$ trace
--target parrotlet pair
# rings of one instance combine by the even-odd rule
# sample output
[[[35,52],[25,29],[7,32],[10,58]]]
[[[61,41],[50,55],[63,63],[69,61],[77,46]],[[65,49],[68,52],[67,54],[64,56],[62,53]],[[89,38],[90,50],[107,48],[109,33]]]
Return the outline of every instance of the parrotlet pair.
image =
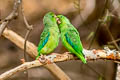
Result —
[[[43,19],[44,29],[40,36],[40,41],[38,47],[38,56],[35,58],[37,59],[42,55],[40,54],[45,55],[50,53],[58,46],[59,42],[59,36],[61,37],[62,43],[68,50],[69,51],[74,54],[80,59],[81,59],[83,63],[86,63],[86,59],[84,58],[83,49],[82,42],[81,44],[79,33],[77,30],[70,22],[66,17],[62,15],[58,15],[56,16],[54,13],[50,12],[48,12],[44,17]],[[58,21],[56,20],[58,19],[59,19]],[[57,17],[57,19],[55,18]],[[59,23],[57,22],[59,21]]]

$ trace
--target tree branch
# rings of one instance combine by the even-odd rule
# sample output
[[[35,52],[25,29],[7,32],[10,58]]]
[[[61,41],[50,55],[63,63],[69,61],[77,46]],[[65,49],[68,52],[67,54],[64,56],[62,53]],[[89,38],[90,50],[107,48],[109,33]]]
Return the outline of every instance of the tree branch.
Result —
[[[7,24],[14,18],[18,15],[18,9],[21,2],[21,0],[15,0],[13,10],[5,19],[6,20],[3,20],[1,25],[0,26],[0,36],[1,36],[5,28],[6,26],[7,28]]]
[[[120,53],[118,51],[114,50],[110,50],[109,48],[105,48],[104,50],[94,50],[96,49],[92,50],[86,50],[84,49],[83,51],[85,56],[88,62],[89,59],[90,60],[105,59],[111,60],[120,61]],[[15,70],[13,69],[0,75],[0,79],[3,80],[1,79],[6,79],[11,76],[18,72],[23,71],[26,69],[28,69],[34,67],[44,65],[42,64],[37,61],[32,61],[34,62],[26,62],[23,64],[15,68]],[[16,45],[22,49],[24,49],[24,39],[18,35],[14,32],[10,30],[9,30],[6,28],[3,33],[4,38],[5,37],[16,44]],[[66,53],[64,54],[56,54],[54,53],[48,56],[45,57],[49,59],[49,60],[53,60],[49,58],[53,57],[51,56],[55,56],[55,59],[54,57],[53,62],[58,62],[72,60],[78,59],[71,54]],[[31,42],[27,41],[27,46],[26,50],[29,55],[33,57],[35,57],[37,54],[37,47],[33,44]],[[58,78],[62,77],[61,75],[57,75],[58,73],[56,69],[56,72],[53,68],[49,70],[53,70],[53,74],[57,74],[56,75],[60,77]],[[35,63],[32,65],[30,64]],[[67,80],[69,79],[64,79]],[[61,71],[60,73],[62,73]],[[26,67],[27,66],[29,67]],[[11,75],[8,75],[9,74]]]
[[[34,61],[32,62],[26,62],[23,64],[15,68],[4,73],[0,75],[0,80],[2,80],[6,79],[15,74],[18,72],[23,71],[30,68],[39,66],[42,65],[38,62],[40,61]]]
[[[10,30],[6,28],[3,33],[3,36],[12,42],[20,48],[24,50],[24,38],[23,38],[11,30]],[[27,41],[27,46],[26,51],[31,57],[35,58],[36,55],[37,57],[37,47],[33,44],[31,42]]]
[[[109,44],[113,44],[113,42],[119,42],[120,40],[120,38],[113,41],[107,43]]]
[[[106,47],[104,50],[94,50],[96,49],[91,50],[87,50],[83,49],[85,50],[83,51],[87,60],[88,61],[93,60],[104,59],[109,60],[113,60],[120,61],[120,52],[119,52],[115,50],[110,50],[110,49]],[[44,65],[46,65],[41,63],[37,60],[30,62],[26,62],[23,64],[22,64],[19,66],[4,73],[0,75],[0,80],[3,80],[8,78],[13,75],[17,73],[25,70],[28,69],[35,67],[41,66]],[[52,54],[45,57],[47,59],[46,63],[47,65],[48,63],[47,62],[51,60],[51,61],[56,62],[60,62],[72,60],[78,60],[78,58],[77,57],[73,57],[75,56],[67,52],[66,53],[60,54],[56,53],[52,53]],[[54,58],[51,57],[55,56],[54,57]],[[62,79],[65,80],[67,79]]]
[[[3,36],[8,39],[19,47],[19,48],[24,49],[24,38],[23,38],[11,30],[10,30],[6,28],[3,33]],[[70,80],[70,79],[59,67],[55,64],[51,64],[53,65],[47,65],[43,66],[47,68],[45,69],[47,69],[53,74],[54,74],[56,78],[64,80]],[[26,51],[29,55],[35,59],[35,58],[37,55],[37,47],[32,43],[28,41],[27,42],[26,47]]]
[[[27,41],[31,31],[33,30],[33,26],[31,24],[30,26],[25,16],[24,11],[23,5],[23,1],[21,0],[22,1],[21,6],[21,11],[23,18],[24,24],[26,25],[27,31],[25,35],[24,48],[24,60],[27,61],[28,61],[26,51],[26,47]],[[26,80],[29,80],[29,74],[27,70],[26,71]]]

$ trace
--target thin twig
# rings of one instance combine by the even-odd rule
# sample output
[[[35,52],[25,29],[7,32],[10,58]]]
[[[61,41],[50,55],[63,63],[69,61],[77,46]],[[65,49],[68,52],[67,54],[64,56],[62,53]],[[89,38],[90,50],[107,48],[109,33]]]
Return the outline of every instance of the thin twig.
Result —
[[[113,36],[112,35],[112,34],[109,30],[107,26],[106,27],[106,28],[110,37],[113,42],[114,46],[115,44],[116,49],[120,51],[120,49],[118,45],[114,40],[115,40]]]
[[[26,47],[27,41],[31,31],[33,30],[33,26],[31,24],[30,26],[25,16],[24,11],[23,4],[23,0],[21,6],[21,11],[25,25],[26,25],[27,31],[25,36],[24,47],[24,57],[25,61],[29,61],[27,60]],[[27,80],[29,80],[29,74],[27,70],[26,69],[26,74]]]
[[[101,23],[98,21],[95,32],[89,46],[88,49],[91,49],[92,45],[94,41],[98,31]],[[100,18],[100,20],[103,16],[107,7],[108,1],[109,0],[105,0],[105,4],[103,9],[100,15],[101,15]],[[98,18],[98,20],[99,20],[99,19]]]
[[[15,0],[13,10],[2,22],[2,24],[0,26],[0,36],[1,36],[4,30],[7,26],[8,23],[16,17],[17,17],[18,13],[18,9],[21,2],[21,0]]]
[[[108,33],[108,34],[113,42],[113,43],[118,51],[120,51],[120,49],[117,43],[116,43],[114,38],[112,34],[109,29],[110,24],[112,16],[111,17],[112,10],[110,14],[109,10],[110,11],[109,7],[108,9],[106,9],[107,14],[106,12],[105,17],[103,17],[103,22],[104,26],[106,29]],[[118,64],[116,67],[118,71],[117,72],[117,73],[120,72],[118,68],[120,67]],[[119,74],[115,75],[117,77],[115,78],[120,77],[117,75]],[[107,20],[108,18],[108,22]],[[113,1],[112,0],[112,2],[113,2]]]
[[[119,42],[120,40],[120,39],[117,39],[115,40],[107,43],[109,44],[113,44],[113,42]]]
[[[109,29],[110,23],[112,19],[111,13],[110,13],[108,9],[106,9],[106,13],[102,20],[101,24],[103,24],[103,25],[106,29],[108,33],[108,34],[113,42],[114,46],[115,44],[116,49],[120,51],[120,49],[116,42],[115,41],[115,40],[112,34]]]
[[[100,22],[98,21],[95,32],[93,36],[91,41],[90,42],[88,49],[91,49],[92,45],[94,41],[98,31],[100,27]],[[108,0],[105,0],[105,4],[103,10],[102,10],[100,18],[102,17],[104,13],[108,3]],[[103,75],[98,72],[90,66],[88,64],[89,68],[90,68],[97,74],[103,77]]]
[[[22,1],[21,7],[21,11],[25,25],[26,25],[27,31],[25,36],[24,49],[24,55],[25,61],[27,59],[26,54],[26,43],[28,39],[29,35],[33,28],[33,26],[31,24],[30,26],[26,18],[24,12],[23,3]]]

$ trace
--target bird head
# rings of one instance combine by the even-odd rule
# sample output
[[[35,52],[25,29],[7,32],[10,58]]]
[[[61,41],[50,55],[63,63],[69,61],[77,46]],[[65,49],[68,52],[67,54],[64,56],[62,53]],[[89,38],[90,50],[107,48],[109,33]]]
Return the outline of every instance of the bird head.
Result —
[[[68,18],[62,15],[57,15],[58,20],[57,18],[58,25],[59,24],[69,24],[71,22],[67,19]]]
[[[56,16],[53,12],[49,12],[46,14],[45,15],[43,19],[43,21],[44,25],[48,24],[52,24],[56,23],[56,19],[55,16]]]

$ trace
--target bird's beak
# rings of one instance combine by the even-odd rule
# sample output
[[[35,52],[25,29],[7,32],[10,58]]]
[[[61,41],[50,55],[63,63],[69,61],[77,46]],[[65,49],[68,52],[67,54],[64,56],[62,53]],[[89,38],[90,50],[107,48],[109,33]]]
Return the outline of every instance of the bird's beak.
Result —
[[[61,22],[59,18],[55,15],[54,17],[55,17],[58,24],[62,23]]]
[[[59,18],[58,17],[57,23],[60,24],[61,22]]]
[[[58,24],[62,23],[61,22],[59,18],[57,17],[56,19]]]

